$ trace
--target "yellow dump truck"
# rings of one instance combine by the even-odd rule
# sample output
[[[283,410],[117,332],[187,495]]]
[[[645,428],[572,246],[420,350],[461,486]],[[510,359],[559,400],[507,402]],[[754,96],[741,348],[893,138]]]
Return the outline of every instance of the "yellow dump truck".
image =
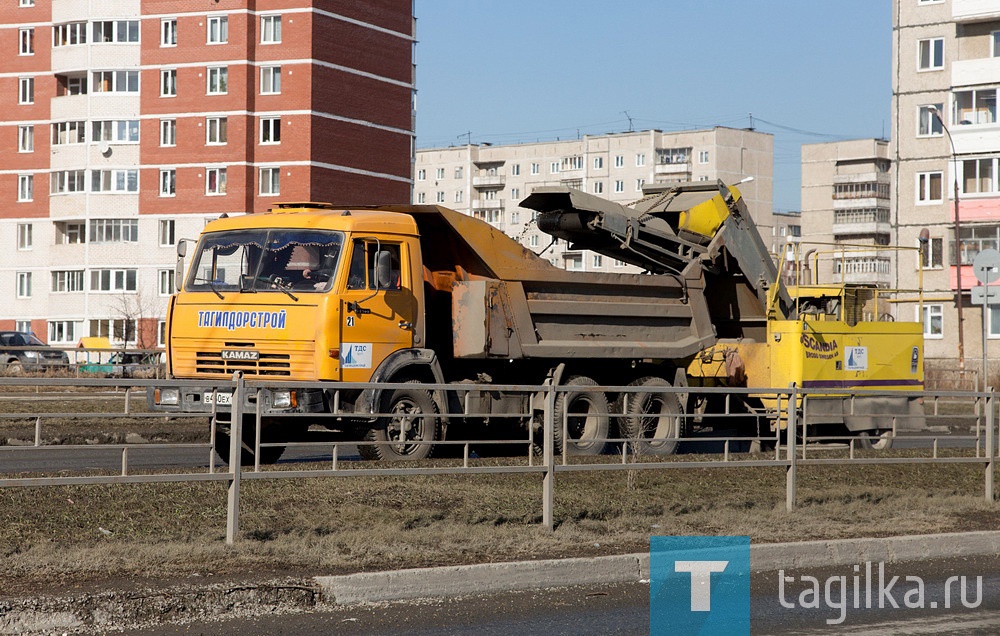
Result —
[[[262,441],[278,443],[296,438],[309,418],[281,416],[290,413],[340,413],[334,424],[359,441],[363,457],[383,459],[422,458],[434,451],[430,443],[451,436],[511,436],[498,425],[538,426],[538,418],[508,416],[532,411],[530,393],[475,388],[477,384],[540,384],[559,366],[561,383],[581,389],[560,394],[555,413],[588,413],[570,420],[566,441],[557,426],[557,451],[599,454],[611,434],[651,437],[651,450],[672,452],[687,420],[677,416],[687,407],[674,392],[650,393],[630,402],[615,431],[612,404],[619,396],[587,389],[593,386],[668,386],[688,383],[739,383],[712,363],[727,347],[739,351],[756,387],[783,386],[800,376],[851,384],[849,376],[805,365],[779,373],[775,335],[797,333],[804,352],[811,341],[843,371],[843,354],[864,347],[839,332],[833,338],[817,328],[843,323],[840,318],[823,323],[798,316],[800,303],[775,283],[776,272],[736,189],[721,184],[686,184],[655,192],[633,206],[624,206],[568,188],[539,188],[520,205],[538,211],[538,227],[553,236],[643,267],[643,274],[573,272],[557,268],[486,223],[439,206],[342,207],[323,203],[280,203],[266,213],[224,218],[209,223],[196,244],[185,276],[179,259],[179,289],[169,304],[167,360],[170,377],[205,381],[204,386],[161,387],[149,392],[151,409],[169,412],[214,412],[225,428],[231,397],[212,388],[239,370],[249,379],[281,380],[281,388],[263,388],[245,408],[263,413]],[[919,325],[895,322],[890,348],[915,352],[893,386],[920,387],[923,368]],[[883,423],[860,417],[840,422],[852,430],[878,434]],[[277,460],[280,445],[261,450],[261,462]],[[452,384],[456,390],[426,390],[425,383]],[[404,388],[382,389],[382,383],[405,383]],[[353,390],[347,383],[369,383],[374,385]],[[656,424],[644,431],[651,413]],[[838,409],[828,408],[831,423]],[[295,382],[323,384],[295,387]]]

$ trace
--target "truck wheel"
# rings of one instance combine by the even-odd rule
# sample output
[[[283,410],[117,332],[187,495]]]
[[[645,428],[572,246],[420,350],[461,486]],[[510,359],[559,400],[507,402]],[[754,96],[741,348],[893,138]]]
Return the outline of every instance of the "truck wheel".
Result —
[[[431,393],[425,389],[417,388],[421,383],[416,380],[407,383],[415,386],[394,390],[388,399],[383,400],[383,407],[380,412],[391,414],[378,420],[375,427],[369,429],[365,437],[366,442],[382,442],[382,444],[362,444],[358,446],[359,453],[363,459],[374,460],[407,460],[424,459],[430,457],[433,451],[433,444],[426,443],[420,444],[414,442],[432,442],[439,439],[440,424],[439,411]]]
[[[241,443],[241,466],[253,466],[255,462],[254,447],[255,429],[256,425],[254,417],[244,421],[243,436]],[[230,457],[231,427],[229,422],[218,421],[217,425],[215,450],[218,457],[228,465]],[[278,461],[285,450],[285,446],[269,446],[261,448],[260,464],[265,465],[273,464]],[[262,422],[261,435],[261,443],[268,443],[280,441],[274,432],[274,425]]]
[[[568,418],[566,422],[568,442],[566,452],[571,455],[600,455],[604,450],[609,432],[610,419],[609,414],[609,404],[605,393],[597,391],[569,391],[557,393],[554,411],[554,449],[556,454],[563,453],[563,418]],[[598,384],[587,376],[573,376],[563,386],[593,387]]]
[[[665,392],[630,393],[624,417],[620,421],[621,436],[635,441],[630,442],[630,452],[637,454],[668,455],[676,452],[679,441],[686,431],[684,414],[677,393]],[[629,386],[644,387],[671,387],[670,383],[660,377],[644,377],[632,382]]]
[[[888,450],[892,448],[894,438],[891,429],[874,429],[872,430],[865,430],[857,432],[857,440],[856,447],[867,450]]]

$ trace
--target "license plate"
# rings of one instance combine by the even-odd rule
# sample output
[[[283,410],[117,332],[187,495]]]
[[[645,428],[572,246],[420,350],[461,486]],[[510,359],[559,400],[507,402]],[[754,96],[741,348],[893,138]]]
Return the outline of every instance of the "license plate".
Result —
[[[204,394],[204,404],[213,404],[213,394],[215,398],[214,402],[220,405],[232,405],[232,394],[219,392],[220,393],[206,392]]]

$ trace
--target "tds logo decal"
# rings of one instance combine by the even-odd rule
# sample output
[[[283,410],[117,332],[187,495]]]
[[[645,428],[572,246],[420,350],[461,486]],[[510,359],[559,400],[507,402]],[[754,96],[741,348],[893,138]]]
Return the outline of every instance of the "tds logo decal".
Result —
[[[341,365],[343,369],[355,368],[370,369],[372,366],[372,343],[342,343],[341,348]]]

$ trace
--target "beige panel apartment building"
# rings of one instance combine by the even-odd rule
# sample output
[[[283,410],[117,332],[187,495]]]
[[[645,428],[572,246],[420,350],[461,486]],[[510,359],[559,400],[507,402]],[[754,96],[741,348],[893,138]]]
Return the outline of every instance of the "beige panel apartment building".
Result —
[[[624,204],[641,198],[644,185],[719,179],[732,185],[748,178],[754,179],[739,186],[767,244],[780,249],[774,237],[772,214],[773,188],[773,136],[748,130],[717,127],[712,129],[680,132],[646,131],[584,136],[573,140],[504,145],[474,144],[445,148],[420,149],[415,154],[414,203],[439,204],[487,221],[561,268],[585,271],[630,271],[634,269],[622,262],[586,251],[571,250],[562,242],[549,245],[552,238],[538,230],[533,223],[532,212],[517,205],[539,186],[567,185]]]
[[[1000,183],[997,178],[1000,159],[1000,124],[997,119],[997,91],[1000,86],[1000,3],[993,0],[897,0],[893,3],[892,156],[897,176],[892,194],[893,214],[900,244],[917,246],[920,231],[926,227],[930,236],[920,270],[916,260],[902,263],[898,270],[899,286],[913,286],[922,272],[927,303],[923,311],[926,357],[940,367],[957,369],[961,362],[960,349],[964,351],[965,368],[978,369],[982,351],[981,307],[971,304],[969,287],[978,284],[970,266],[980,250],[1000,246]],[[990,310],[989,339],[1000,338],[1000,308]],[[955,302],[960,281],[962,290],[962,309]],[[991,341],[992,356],[1000,355],[1000,346]]]
[[[900,251],[889,247],[897,244],[891,216],[891,164],[888,140],[862,139],[803,145],[801,150],[802,162],[802,235],[796,267],[803,282],[873,283],[883,287],[894,287],[897,265],[907,266],[912,261],[897,258]]]

